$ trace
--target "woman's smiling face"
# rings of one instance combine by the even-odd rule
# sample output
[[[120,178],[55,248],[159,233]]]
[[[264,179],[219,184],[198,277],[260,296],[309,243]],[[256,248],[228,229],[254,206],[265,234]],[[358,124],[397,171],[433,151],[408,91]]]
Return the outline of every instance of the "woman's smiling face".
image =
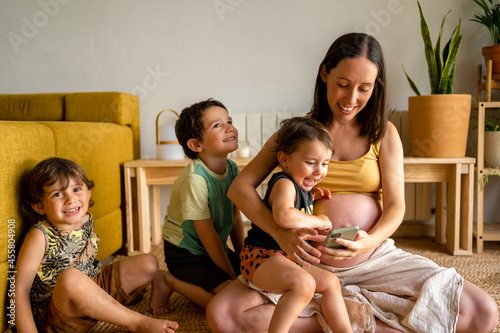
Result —
[[[327,73],[324,65],[321,71],[321,78],[326,85],[327,97],[328,103],[333,113],[334,119],[347,121],[353,119],[365,106],[372,95],[375,86],[378,73],[377,66],[372,62],[366,58],[362,57],[356,58],[345,58],[341,60],[335,68],[331,69],[329,73]]]

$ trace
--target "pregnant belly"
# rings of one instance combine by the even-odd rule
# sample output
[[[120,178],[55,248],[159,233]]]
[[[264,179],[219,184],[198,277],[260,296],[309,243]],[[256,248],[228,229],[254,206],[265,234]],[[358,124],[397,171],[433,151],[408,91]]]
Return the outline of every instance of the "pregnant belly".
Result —
[[[332,199],[322,199],[315,202],[314,209],[314,214],[325,214],[332,222],[332,228],[339,228],[353,225],[357,225],[361,229],[368,233],[377,222],[382,212],[382,207],[380,201],[366,195],[360,194],[350,193],[348,194],[332,194]],[[357,256],[349,260],[334,260],[324,255],[321,258],[321,263],[336,267],[349,267],[357,264],[363,261],[371,255],[373,250]]]

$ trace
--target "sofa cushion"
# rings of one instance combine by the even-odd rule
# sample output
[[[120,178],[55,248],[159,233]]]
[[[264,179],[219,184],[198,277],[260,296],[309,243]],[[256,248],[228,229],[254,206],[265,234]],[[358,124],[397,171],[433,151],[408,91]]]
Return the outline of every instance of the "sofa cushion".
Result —
[[[0,262],[4,262],[7,258],[6,246],[8,239],[8,226],[7,221],[12,219],[16,221],[15,225],[16,247],[20,247],[22,238],[27,230],[30,226],[26,223],[22,223],[19,211],[20,185],[19,180],[41,160],[55,155],[53,133],[51,129],[38,123],[30,122],[6,121],[0,121],[0,130],[2,142],[8,142],[8,145],[1,144],[0,155],[0,184],[2,184],[2,189],[0,192],[0,244],[5,244],[0,252]]]
[[[139,100],[138,96],[119,92],[90,92],[86,93],[72,93],[67,95],[65,99],[65,120],[70,121],[97,122],[110,122],[131,127],[134,137],[134,158],[140,158],[140,117],[138,112],[139,108]]]
[[[65,93],[52,93],[50,94],[0,94],[0,118],[1,120],[46,121],[59,121],[64,120],[64,105]]]
[[[109,257],[122,247],[125,235],[122,232],[122,222],[124,217],[120,208],[117,208],[96,220],[94,230],[100,239],[97,257],[101,261]],[[89,210],[93,211],[92,208]]]
[[[66,118],[67,121],[102,122],[112,122],[121,125],[130,125],[135,119],[139,105],[139,100],[137,96],[118,92],[111,92],[99,93],[93,92],[91,93],[72,93],[67,95],[65,100]]]

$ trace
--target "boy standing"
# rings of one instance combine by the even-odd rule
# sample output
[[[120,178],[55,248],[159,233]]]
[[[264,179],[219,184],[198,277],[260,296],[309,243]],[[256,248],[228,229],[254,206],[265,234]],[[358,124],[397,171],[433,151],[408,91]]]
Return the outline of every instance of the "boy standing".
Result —
[[[206,307],[211,298],[239,274],[239,254],[243,245],[243,225],[240,212],[227,197],[227,191],[239,170],[236,164],[226,156],[238,148],[238,133],[224,105],[216,100],[209,99],[189,106],[183,110],[175,126],[176,135],[185,153],[191,160],[174,184],[164,223],[163,232],[165,259],[169,272],[165,280],[171,291],[176,291],[202,307]],[[235,252],[228,248],[227,240],[230,235]]]

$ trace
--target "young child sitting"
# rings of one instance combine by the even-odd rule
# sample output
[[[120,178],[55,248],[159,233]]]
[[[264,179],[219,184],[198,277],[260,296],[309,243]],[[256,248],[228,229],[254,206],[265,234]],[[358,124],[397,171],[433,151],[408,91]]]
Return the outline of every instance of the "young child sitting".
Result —
[[[333,274],[314,266],[301,268],[286,255],[272,237],[253,223],[245,242],[245,246],[241,254],[241,273],[247,284],[251,283],[265,291],[282,295],[277,304],[270,322],[269,332],[288,332],[293,323],[312,298],[315,292],[323,294],[321,306],[322,312],[328,324],[334,332],[352,332],[347,310],[343,300],[339,279]],[[313,216],[313,200],[330,195],[328,190],[315,188],[313,197],[311,190],[326,175],[329,162],[334,150],[332,138],[320,123],[310,118],[296,117],[283,121],[278,133],[275,149],[282,171],[274,174],[268,184],[268,188],[263,201],[272,211],[274,219],[278,225],[287,229],[307,227],[325,231],[331,229],[331,221],[324,215]]]
[[[88,210],[92,205],[91,194],[94,184],[79,165],[69,160],[53,157],[40,162],[27,175],[26,204],[33,209],[31,213],[39,222],[30,228],[21,247],[16,266],[16,329],[21,332],[88,332],[99,320],[125,327],[132,332],[173,332],[179,325],[175,322],[151,318],[131,310],[123,306],[142,297],[142,289],[152,281],[152,298],[149,306],[158,313],[167,313],[168,309],[164,301],[165,295],[164,272],[159,271],[157,259],[151,254],[144,254],[114,262],[103,267],[96,257],[99,239],[93,230],[93,217]]]
[[[238,132],[234,126],[225,106],[216,100],[208,99],[183,109],[175,125],[176,136],[186,155],[192,160],[175,181],[164,221],[163,234],[165,259],[169,272],[166,279],[171,291],[175,291],[201,306],[206,308],[211,298],[239,274],[239,257],[236,253],[241,252],[244,237],[242,220],[240,212],[227,197],[227,190],[239,171],[237,164],[226,157],[238,148]],[[228,248],[227,241],[230,235],[235,252]]]

